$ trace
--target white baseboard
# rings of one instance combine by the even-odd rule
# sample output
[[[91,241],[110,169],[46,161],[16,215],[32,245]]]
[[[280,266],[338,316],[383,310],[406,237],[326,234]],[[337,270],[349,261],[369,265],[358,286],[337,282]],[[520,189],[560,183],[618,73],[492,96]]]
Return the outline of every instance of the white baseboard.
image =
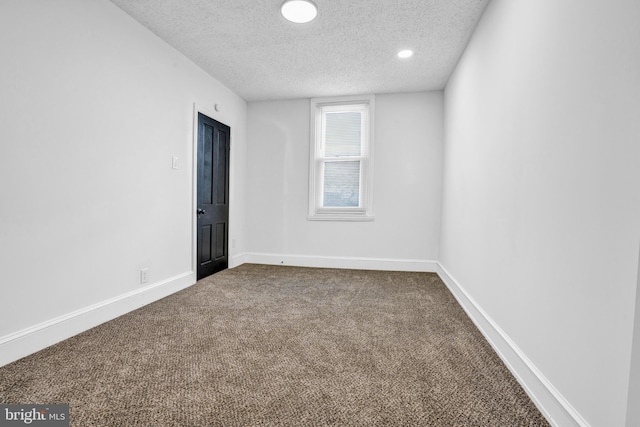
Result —
[[[340,257],[303,255],[261,253],[246,253],[236,258],[244,263],[249,263],[275,265],[283,265],[305,267],[330,268],[374,270],[397,271],[428,272],[436,272],[437,265],[437,261],[424,260],[384,259],[374,258]]]
[[[91,328],[174,293],[190,286],[196,282],[196,274],[190,271],[124,294],[86,307],[2,337],[0,337],[0,367],[78,334]]]
[[[439,262],[436,269],[438,274],[468,315],[484,336],[538,408],[544,415],[552,426],[559,427],[577,426],[584,427],[590,427],[589,423],[583,418],[540,371],[523,352],[449,273]]]
[[[230,258],[229,263],[229,268],[233,268],[241,265],[247,262],[246,259],[246,254],[242,253],[242,254],[235,255]]]

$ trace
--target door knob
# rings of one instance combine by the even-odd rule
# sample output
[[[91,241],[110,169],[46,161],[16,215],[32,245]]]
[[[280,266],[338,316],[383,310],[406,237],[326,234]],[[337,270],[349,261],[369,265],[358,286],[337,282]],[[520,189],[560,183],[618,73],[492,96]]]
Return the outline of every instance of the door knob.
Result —
[[[205,214],[205,210],[200,208],[197,209],[197,214],[200,215],[201,215]]]

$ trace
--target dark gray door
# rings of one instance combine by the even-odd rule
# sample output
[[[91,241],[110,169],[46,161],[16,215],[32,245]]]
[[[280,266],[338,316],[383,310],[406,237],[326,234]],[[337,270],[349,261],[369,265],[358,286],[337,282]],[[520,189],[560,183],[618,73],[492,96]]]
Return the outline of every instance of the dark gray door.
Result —
[[[197,257],[198,261],[197,274],[197,280],[228,268],[228,236],[229,214],[229,171],[230,149],[230,131],[229,127],[198,112],[198,118],[197,207]]]

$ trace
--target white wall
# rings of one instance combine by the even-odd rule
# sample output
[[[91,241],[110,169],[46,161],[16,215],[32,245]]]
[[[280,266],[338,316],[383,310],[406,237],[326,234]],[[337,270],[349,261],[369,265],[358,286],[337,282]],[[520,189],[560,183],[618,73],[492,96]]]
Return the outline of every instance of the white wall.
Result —
[[[640,229],[640,141],[640,25],[640,2],[629,0],[610,2],[574,0],[558,1],[495,0],[490,3],[445,92],[445,127],[443,219],[440,261],[445,268],[551,384],[578,414],[578,421],[595,426],[622,426],[625,422],[636,286]]]
[[[393,268],[410,265],[417,268],[426,267],[427,261],[438,259],[440,214],[442,145],[443,139],[442,92],[377,95],[376,100],[374,155],[374,202],[375,222],[308,221],[309,131],[309,99],[250,103],[248,107],[248,210],[247,215],[249,260],[289,264],[364,267],[374,266]],[[358,263],[352,259],[341,264],[339,258],[347,257],[374,263]]]
[[[192,136],[194,102],[209,112],[217,102],[222,110],[213,117],[232,127],[231,234],[240,252],[244,243],[244,186],[246,146],[246,102],[194,65],[107,0],[1,1],[0,6],[0,146],[3,162],[0,172],[0,281],[2,305],[0,312],[0,364],[73,333],[126,309],[126,296],[139,304],[196,281],[192,269]],[[149,285],[164,285],[165,291],[148,291],[149,296],[133,295],[144,286],[139,283],[139,269],[150,268]],[[179,157],[179,170],[171,169],[172,156]],[[114,312],[107,303],[121,304]]]

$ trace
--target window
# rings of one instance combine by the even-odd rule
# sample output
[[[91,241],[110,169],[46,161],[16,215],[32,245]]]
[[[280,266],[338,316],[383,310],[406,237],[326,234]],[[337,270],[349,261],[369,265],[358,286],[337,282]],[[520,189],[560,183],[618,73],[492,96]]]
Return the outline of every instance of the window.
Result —
[[[310,188],[308,220],[328,220],[361,221],[373,220],[372,197],[372,187],[373,167],[372,163],[374,100],[373,96],[312,99],[311,104]]]

